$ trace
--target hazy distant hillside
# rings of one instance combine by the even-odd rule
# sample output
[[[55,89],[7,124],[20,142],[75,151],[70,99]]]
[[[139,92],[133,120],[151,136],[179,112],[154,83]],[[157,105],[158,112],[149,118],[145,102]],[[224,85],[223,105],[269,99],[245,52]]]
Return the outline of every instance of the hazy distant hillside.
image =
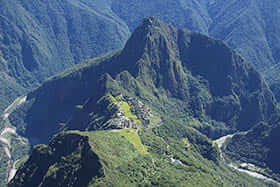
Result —
[[[131,30],[136,27],[134,26],[146,15],[152,15],[158,17],[162,20],[178,27],[188,28],[194,31],[202,32],[223,40],[236,49],[245,57],[259,68],[270,65],[276,62],[280,55],[279,51],[280,45],[280,16],[279,12],[280,6],[280,2],[269,0],[260,1],[256,0],[237,0],[215,1],[195,0],[185,1],[181,0],[171,1],[150,1],[146,0],[142,1],[132,0],[133,1],[124,0],[115,1],[112,5],[112,10],[114,10],[116,14],[126,22]]]
[[[17,92],[23,94],[23,88],[33,88],[38,85],[41,81],[52,75],[85,59],[90,58],[111,50],[116,49],[121,47],[129,35],[129,31],[126,25],[112,13],[109,9],[103,8],[95,1],[64,0],[54,1],[35,1],[31,0],[19,1],[15,0],[11,1],[1,0],[0,15],[0,55],[1,61],[0,68],[0,72],[4,72],[6,78],[0,77],[4,83],[0,85],[1,90],[0,95],[0,99],[7,100],[14,99]],[[13,94],[1,91],[8,89],[13,90]],[[0,104],[0,112],[7,102]],[[10,84],[11,80],[13,80],[13,84]]]
[[[202,35],[179,30],[169,30],[169,27],[157,21],[150,26],[147,20],[133,34],[122,51],[109,54],[104,57],[91,60],[84,65],[76,67],[54,77],[46,82],[40,87],[28,95],[28,100],[24,108],[10,116],[11,121],[22,134],[37,142],[47,142],[52,134],[59,131],[62,125],[69,122],[70,118],[76,110],[76,105],[82,105],[92,100],[93,110],[97,98],[110,91],[120,92],[139,97],[153,103],[158,109],[167,112],[176,119],[187,120],[185,114],[204,123],[195,127],[210,137],[215,138],[229,132],[240,130],[248,130],[259,121],[268,120],[272,114],[276,112],[276,103],[273,95],[262,78],[251,65],[227,46],[221,42]],[[125,81],[117,84],[114,80]]]
[[[63,186],[188,186],[265,186],[264,182],[235,171],[227,167],[219,152],[217,144],[210,139],[241,130],[247,130],[260,121],[266,121],[277,112],[275,98],[258,72],[238,54],[221,41],[183,29],[177,29],[154,18],[145,18],[133,33],[123,49],[88,61],[53,77],[27,96],[27,100],[8,118],[17,128],[19,133],[27,137],[31,143],[47,143],[51,136],[57,133],[48,145],[38,145],[34,147],[33,152],[26,163],[20,167],[14,179],[8,184],[12,187]]]
[[[7,65],[5,72],[6,78],[2,80],[6,82],[0,86],[4,90],[11,89],[16,93],[23,94],[24,88],[32,88],[49,76],[85,59],[93,57],[112,49],[121,48],[133,30],[144,17],[153,15],[168,23],[180,28],[188,28],[193,31],[198,31],[223,40],[239,52],[259,69],[264,70],[269,67],[279,59],[280,33],[279,12],[280,2],[269,0],[262,1],[252,0],[234,0],[220,1],[192,0],[188,1],[180,0],[158,0],[154,1],[122,0],[111,1],[93,0],[86,0],[33,1],[29,0],[21,1],[11,1],[1,0],[0,15],[0,51]],[[7,101],[14,99],[14,95],[1,92],[0,97],[3,101],[0,106],[0,112],[6,105]],[[15,84],[6,83],[13,79]]]

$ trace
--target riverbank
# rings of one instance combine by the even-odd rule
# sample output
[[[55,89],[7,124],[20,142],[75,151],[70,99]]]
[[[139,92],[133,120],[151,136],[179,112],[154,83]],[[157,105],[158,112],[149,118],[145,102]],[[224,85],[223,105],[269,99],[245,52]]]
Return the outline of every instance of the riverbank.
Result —
[[[18,160],[16,161],[15,161],[11,151],[11,138],[12,140],[13,136],[16,136],[19,140],[21,144],[26,144],[22,137],[19,136],[16,131],[16,128],[10,124],[8,117],[13,111],[25,102],[27,97],[26,96],[23,96],[16,98],[13,103],[6,108],[1,116],[3,120],[3,124],[4,128],[3,128],[1,133],[0,134],[0,144],[2,144],[3,148],[3,150],[8,159],[7,172],[7,182],[9,182],[15,175],[17,170],[16,168],[16,164]]]
[[[280,187],[280,183],[277,181],[262,174],[255,171],[250,170],[246,169],[243,167],[241,167],[245,165],[250,166],[255,168],[257,167],[252,164],[248,163],[241,163],[243,164],[235,163],[231,163],[233,162],[228,163],[225,158],[225,154],[223,151],[223,149],[227,140],[231,139],[234,135],[235,134],[231,134],[222,137],[216,140],[215,141],[219,149],[220,155],[221,158],[224,163],[231,168],[240,172],[245,173],[255,178],[260,179],[265,181],[274,183],[275,184]]]

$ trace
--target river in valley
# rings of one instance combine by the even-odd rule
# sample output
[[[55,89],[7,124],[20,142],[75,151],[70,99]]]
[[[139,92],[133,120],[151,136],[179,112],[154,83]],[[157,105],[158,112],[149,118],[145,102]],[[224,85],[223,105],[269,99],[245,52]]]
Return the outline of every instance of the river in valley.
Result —
[[[16,128],[12,126],[13,125],[8,123],[9,119],[8,118],[11,113],[18,107],[23,104],[26,100],[26,96],[21,96],[14,100],[14,102],[6,108],[1,116],[4,122],[4,127],[0,135],[0,144],[2,144],[3,148],[3,150],[8,159],[8,163],[7,167],[8,171],[7,176],[7,182],[8,182],[13,178],[16,173],[16,165],[17,161],[13,159],[13,156],[11,152],[11,144],[10,139],[11,135],[16,135],[22,144],[25,144],[25,142],[21,137],[17,135],[16,130]]]
[[[252,164],[248,163],[236,164],[232,163],[228,163],[225,159],[225,154],[222,149],[227,140],[232,138],[234,135],[235,134],[231,134],[222,137],[216,140],[215,141],[219,149],[221,158],[223,162],[231,168],[243,173],[245,173],[255,178],[263,180],[274,183],[280,187],[280,183],[271,178],[268,177],[263,175],[263,174],[250,170],[245,169],[244,165],[245,166],[248,166],[257,167]],[[244,166],[242,168],[236,165]]]

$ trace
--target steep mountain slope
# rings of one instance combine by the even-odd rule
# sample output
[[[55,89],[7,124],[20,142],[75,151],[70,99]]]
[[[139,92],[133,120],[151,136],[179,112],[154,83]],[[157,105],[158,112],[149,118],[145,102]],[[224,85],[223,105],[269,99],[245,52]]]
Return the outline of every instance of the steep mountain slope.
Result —
[[[12,103],[13,99],[17,97],[25,91],[22,87],[17,84],[16,80],[8,75],[8,65],[7,61],[3,58],[1,51],[0,52],[0,83],[1,87],[0,92],[0,111],[2,114],[3,109],[11,103]]]
[[[83,137],[76,134],[68,134],[70,135],[58,137],[52,141],[49,147],[41,145],[34,148],[33,154],[30,158],[26,163],[27,168],[24,172],[20,171],[19,172],[22,176],[24,173],[29,174],[29,171],[36,171],[26,179],[20,183],[14,185],[16,186],[39,186],[40,181],[44,181],[42,186],[66,186],[70,184],[73,186],[85,186],[91,180],[93,176],[103,176],[103,173],[99,171],[101,168],[101,164],[96,154],[92,152],[87,137]],[[54,178],[60,178],[60,180],[49,180]],[[45,178],[41,175],[48,173]],[[74,182],[72,181],[77,180]]]
[[[264,76],[264,77],[274,94],[278,102],[280,101],[280,79],[279,75],[280,71],[280,64],[278,63],[268,68],[263,72]]]
[[[280,179],[280,169],[279,162],[278,157],[279,159],[280,153],[278,148],[279,136],[279,116],[274,120],[267,123],[260,123],[256,125],[256,126],[246,133],[238,134],[234,136],[228,143],[226,150],[227,156],[236,161],[240,163],[248,163],[253,164],[258,167],[263,168],[261,172],[279,181]]]
[[[28,95],[25,103],[9,116],[10,121],[16,126],[20,134],[25,136],[30,140],[31,144],[46,143],[52,135],[63,130],[80,130],[85,132],[74,132],[90,138],[88,142],[94,153],[101,160],[104,176],[95,181],[91,175],[91,180],[86,184],[103,185],[117,184],[121,186],[125,184],[137,184],[141,181],[148,185],[167,184],[173,185],[181,183],[192,186],[195,182],[202,186],[231,185],[238,181],[239,184],[257,185],[258,181],[253,182],[244,176],[237,176],[229,169],[222,169],[217,148],[213,142],[199,132],[205,133],[209,137],[218,137],[226,133],[242,130],[247,130],[260,121],[267,121],[277,112],[276,103],[273,95],[262,78],[254,68],[235,52],[222,42],[205,36],[182,29],[176,29],[151,17],[145,19],[130,37],[123,50],[110,53],[68,70],[50,79],[37,89]],[[10,186],[27,185],[44,185],[56,183],[62,185],[73,184],[80,181],[74,177],[79,175],[79,169],[88,170],[81,164],[88,156],[82,154],[81,149],[62,152],[56,148],[57,144],[70,145],[66,133],[53,139],[49,146],[39,146],[26,164],[20,170]],[[68,160],[75,160],[76,165],[66,174],[63,169],[68,167]],[[47,163],[41,163],[38,155],[49,158]],[[66,179],[60,179],[60,175],[67,175]],[[196,179],[194,177],[198,172],[201,176]],[[155,167],[147,164],[155,162]],[[179,166],[184,168],[178,171]],[[156,173],[154,177],[149,174]],[[113,154],[113,158],[108,157]]]
[[[8,1],[2,0],[0,15],[0,54],[8,65],[5,74],[8,78],[2,80],[3,89],[13,89],[15,93],[24,93],[24,88],[34,88],[43,80],[49,76],[87,58],[91,58],[109,50],[122,47],[129,35],[145,16],[154,16],[179,28],[188,28],[193,31],[198,31],[223,40],[239,52],[259,69],[263,71],[278,61],[280,41],[279,12],[280,5],[278,1],[267,0],[263,1],[251,0],[242,1],[238,0],[216,1],[195,0],[187,1],[182,0],[166,1],[128,1],[124,0],[110,1],[92,0],[88,1],[82,0],[61,0],[54,3],[49,1]],[[3,101],[0,106],[0,111],[4,109],[7,101],[14,99],[17,94],[13,95],[1,93],[0,97]],[[8,80],[14,80],[13,84]],[[2,73],[2,64],[0,69]]]
[[[162,20],[167,23],[171,24],[179,28],[188,28],[193,31],[197,31],[206,34],[208,34],[209,25],[211,24],[211,17],[209,16],[206,3],[193,0],[187,1],[178,0],[172,1],[165,0],[161,1],[150,1],[146,0],[140,1],[134,0],[130,1],[126,0],[122,1],[118,0],[116,1],[112,1],[111,8],[121,19],[125,21],[129,27],[132,32],[135,29],[145,16],[154,16]]]
[[[43,79],[84,59],[92,57],[112,49],[120,48],[130,33],[141,20],[148,15],[153,15],[180,28],[186,27],[196,31],[222,39],[244,56],[260,70],[266,73],[265,77],[268,80],[279,72],[272,65],[279,60],[279,2],[270,0],[260,1],[255,0],[247,1],[232,0],[222,1],[184,1],[180,0],[170,1],[110,1],[60,0],[55,2],[47,1],[8,1],[2,0],[0,10],[0,112],[18,96],[23,94],[32,88],[37,87]],[[181,80],[177,81],[177,74],[169,71],[170,81],[163,86],[159,86],[166,74],[159,76],[148,76],[156,80],[152,84],[145,82],[142,90],[153,90],[149,96],[156,96],[153,100],[154,106],[159,104],[158,97],[164,93],[159,102],[164,103],[165,96],[176,98],[174,102],[167,107],[172,108],[179,103],[186,107],[182,109],[166,110],[183,121],[193,121],[192,125],[210,137],[214,137],[237,130],[247,130],[253,123],[270,118],[266,113],[273,113],[275,107],[273,99],[262,102],[271,96],[265,91],[267,88],[257,75],[256,81],[261,94],[250,97],[249,101],[239,101],[243,93],[243,89],[237,96],[233,94],[228,97],[216,97],[213,91],[217,86],[212,85],[212,92],[204,80],[196,77],[187,76],[190,80],[182,82],[188,82],[191,86],[178,91]],[[58,99],[55,98],[49,107],[57,109],[53,111],[48,110],[49,101],[40,101],[31,107],[33,111],[27,114],[34,114],[24,118],[30,106],[18,111],[19,116],[14,115],[10,116],[12,123],[18,123],[18,129],[24,134],[34,134],[36,128],[34,124],[26,129],[25,124],[29,124],[29,120],[36,120],[40,122],[41,111],[35,118],[36,111],[44,105],[45,113],[49,116],[44,120],[51,124],[43,123],[43,129],[48,133],[43,139],[44,143],[50,137],[46,137],[59,131],[66,123],[73,124],[69,119],[72,114],[77,112],[82,118],[77,117],[73,119],[86,124],[86,120],[91,119],[84,110],[80,111],[79,107],[74,109],[73,105],[84,105],[87,98],[92,97],[96,98],[90,94],[79,93],[79,97],[73,98],[80,88],[84,90],[97,88],[95,78],[101,78],[97,75],[91,78],[86,84],[82,86],[66,85],[62,83],[66,78],[62,79],[61,83],[55,83],[62,87],[60,92],[69,91],[76,91],[73,95],[69,94],[67,107],[65,111],[65,105],[54,107]],[[279,88],[277,80],[269,85],[277,96]],[[33,92],[44,99],[46,90],[41,88],[41,96],[37,91]],[[196,75],[196,70],[186,65],[184,68]],[[251,107],[257,110],[241,107],[251,103],[256,103]],[[53,99],[54,93],[49,92],[46,99]],[[53,83],[47,83],[43,86],[47,89],[51,88]],[[130,67],[129,73],[135,77],[135,70]],[[32,137],[32,143],[40,142],[37,137]],[[183,116],[186,112],[192,116],[186,120]],[[109,76],[105,76],[100,80],[116,79]],[[187,96],[182,95],[184,89],[189,89]],[[184,102],[176,102],[178,98],[184,98]],[[198,117],[202,123],[197,122],[193,117]],[[60,94],[62,103],[66,101],[62,98],[64,94]],[[158,110],[162,110],[165,106],[161,104]],[[233,81],[235,85],[243,81]],[[47,119],[57,115],[54,120]],[[251,121],[255,115],[260,117]],[[160,68],[163,73],[167,68]],[[202,68],[198,70],[204,75]],[[78,81],[80,75],[75,75]],[[111,81],[104,81],[111,85]],[[237,125],[241,121],[241,128]],[[133,80],[133,84],[139,84]],[[147,94],[143,98],[147,100]],[[225,113],[219,114],[225,111],[231,111]],[[237,111],[238,115],[232,115]],[[92,81],[95,85],[90,85]],[[17,121],[22,119],[26,121]],[[38,128],[40,133],[42,129]]]
[[[49,146],[43,145],[36,146],[31,157],[19,170],[16,176],[8,186],[65,186],[137,186],[141,185],[146,186],[231,186],[239,185],[256,186],[263,186],[266,184],[235,172],[200,155],[201,150],[215,150],[207,139],[194,130],[175,124],[174,129],[181,128],[180,135],[170,136],[173,133],[164,134],[168,129],[164,126],[157,134],[153,132],[147,133],[140,133],[130,129],[84,132],[73,131],[60,134],[56,136],[51,142]],[[135,140],[138,140],[138,144],[146,150],[145,152],[140,151]],[[170,127],[172,123],[168,125]]]
[[[269,79],[271,71],[279,73],[274,67],[279,62],[280,32],[280,16],[279,12],[280,6],[280,2],[269,0],[262,1],[254,0],[245,0],[207,1],[203,0],[195,1],[192,0],[188,1],[179,0],[171,1],[125,1],[114,1],[112,5],[112,10],[122,19],[126,22],[131,31],[146,15],[155,16],[166,22],[180,28],[188,28],[193,31],[198,31],[222,40],[238,52],[250,62],[254,64],[256,68],[260,71]],[[277,97],[279,94],[279,83],[269,84]]]
[[[111,50],[120,48],[124,43],[130,33],[126,25],[119,19],[115,16],[113,12],[107,9],[101,9],[101,4],[98,4],[98,11],[96,10],[97,2],[93,1],[72,0],[46,1],[11,1],[1,0],[0,15],[0,72],[5,74],[5,77],[1,78],[2,83],[1,88],[0,99],[11,101],[18,93],[23,94],[26,89],[30,89],[36,87],[42,81],[48,77],[66,68],[78,63],[82,60],[96,56]],[[0,111],[4,109],[6,102],[1,102]],[[2,90],[13,90],[13,94],[2,92]]]
[[[280,16],[279,12],[280,6],[280,2],[269,0],[262,1],[254,0],[245,0],[207,1],[203,0],[195,1],[185,1],[181,0],[169,1],[125,1],[114,1],[112,5],[112,10],[122,19],[126,22],[131,31],[146,15],[155,16],[168,23],[180,28],[188,28],[193,31],[198,31],[222,40],[237,51],[251,63],[268,78],[276,75],[270,72],[279,72],[275,66],[279,61],[280,33]],[[279,83],[269,84],[277,97],[279,94]]]
[[[125,0],[126,1],[119,0],[113,2],[112,9],[118,16],[126,22],[131,31],[146,15],[155,16],[168,23],[180,28],[188,28],[193,31],[198,31],[222,40],[229,44],[232,48],[236,50],[250,61],[259,69],[265,69],[278,61],[279,57],[280,36],[279,17],[279,13],[280,3],[270,0],[261,1],[255,0],[237,0],[215,1],[196,0],[185,1],[181,0],[169,1],[147,1],[149,0],[139,1],[135,0],[131,1]]]
[[[99,98],[108,92],[126,93],[126,95],[137,96],[154,104],[159,110],[183,121],[187,120],[186,115],[200,120],[204,125],[196,127],[210,137],[216,137],[230,131],[247,130],[259,121],[268,120],[276,110],[276,103],[274,97],[262,78],[258,73],[237,54],[221,42],[202,35],[183,30],[178,30],[161,23],[155,18],[147,19],[136,29],[123,50],[94,60],[86,66],[72,72],[67,72],[48,81],[41,87],[28,95],[23,114],[15,113],[10,116],[11,122],[16,125],[22,134],[32,139],[46,142],[52,134],[59,131],[61,125],[68,122],[70,116],[74,113],[76,105],[83,105],[86,101],[95,103]]]
[[[215,3],[209,7],[209,13],[213,19],[213,22],[209,30],[210,35],[222,39],[248,59],[260,70],[269,67],[278,61],[279,57],[279,34],[280,30],[279,23],[279,11],[280,3],[269,0],[262,1],[252,0],[245,1],[235,0],[228,0]]]

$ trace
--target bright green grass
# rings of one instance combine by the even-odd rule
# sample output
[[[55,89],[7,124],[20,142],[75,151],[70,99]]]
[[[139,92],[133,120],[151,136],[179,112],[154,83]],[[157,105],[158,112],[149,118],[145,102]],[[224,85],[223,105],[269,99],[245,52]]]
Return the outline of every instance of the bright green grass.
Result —
[[[117,102],[116,98],[114,97],[110,94],[108,95],[112,102],[115,103]]]
[[[122,97],[120,96],[115,97],[109,94],[109,96],[112,102],[118,104],[119,108],[120,106],[120,110],[123,114],[123,115],[131,119],[134,119],[138,125],[141,125],[141,121],[138,119],[136,115],[131,112],[131,109],[128,103],[122,100]]]
[[[127,117],[131,119],[134,119],[139,126],[141,123],[141,122],[137,117],[136,115],[135,115],[131,112],[129,104],[127,102],[121,101],[119,104],[121,112]]]
[[[148,125],[153,126],[154,126],[161,122],[161,118],[157,115],[151,115],[150,120],[150,124]]]
[[[188,187],[195,186],[201,187],[208,186],[263,186],[263,184],[247,176],[240,173],[231,171],[230,168],[224,167],[219,167],[214,163],[204,158],[197,152],[192,149],[186,150],[186,144],[190,143],[185,139],[168,139],[167,143],[170,144],[170,149],[165,151],[179,159],[185,163],[184,165],[175,165],[171,162],[169,157],[161,152],[157,151],[162,143],[163,139],[153,134],[146,134],[140,138],[145,145],[149,146],[149,154],[144,154],[135,149],[135,143],[143,148],[143,146],[138,135],[135,130],[129,129],[124,129],[122,130],[114,130],[87,132],[71,131],[67,133],[76,133],[89,137],[89,142],[92,149],[98,156],[103,166],[105,176],[94,181],[90,186],[150,186],[154,185],[161,186],[184,186]]]
[[[113,130],[113,132],[116,132],[120,134],[121,136],[126,138],[140,153],[144,154],[148,154],[147,149],[142,143],[140,138],[137,133],[136,130],[132,129],[124,129],[120,130]]]

